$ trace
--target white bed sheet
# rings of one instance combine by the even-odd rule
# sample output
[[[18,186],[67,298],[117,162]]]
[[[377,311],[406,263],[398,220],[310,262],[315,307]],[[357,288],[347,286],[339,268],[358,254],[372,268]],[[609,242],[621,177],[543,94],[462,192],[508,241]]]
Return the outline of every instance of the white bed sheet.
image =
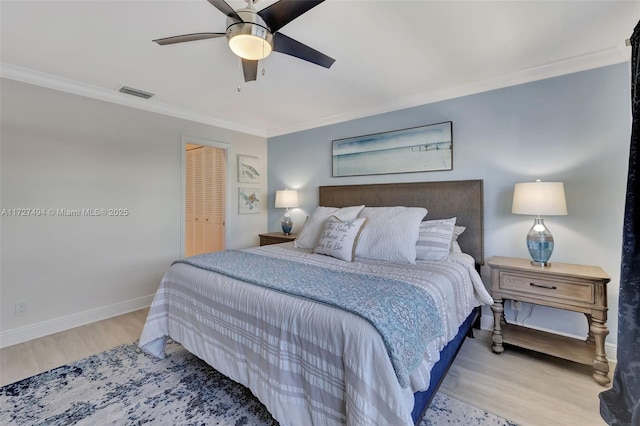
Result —
[[[297,249],[290,243],[247,249],[252,252],[325,266],[340,270],[382,275],[407,281],[424,288],[432,295],[443,322],[444,334],[430,343],[420,367],[412,373],[410,387],[402,388],[399,384],[382,339],[373,326],[358,316],[327,305],[273,291],[188,265],[178,263],[169,268],[152,303],[139,343],[144,352],[163,358],[167,335],[230,378],[250,388],[281,425],[412,425],[413,393],[428,388],[431,368],[439,359],[439,352],[456,334],[458,328],[475,306],[493,303],[474,267],[474,260],[466,254],[454,254],[446,261],[433,262],[421,261],[414,265],[359,259],[351,263]]]

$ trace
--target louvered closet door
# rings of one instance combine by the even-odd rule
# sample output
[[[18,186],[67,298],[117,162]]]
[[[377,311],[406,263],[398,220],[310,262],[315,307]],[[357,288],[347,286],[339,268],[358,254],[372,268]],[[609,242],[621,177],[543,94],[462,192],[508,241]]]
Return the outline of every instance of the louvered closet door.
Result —
[[[195,240],[194,242],[195,235],[194,233],[195,211],[195,150],[186,151],[186,186],[185,209],[185,256],[188,257],[194,255]]]
[[[225,198],[225,178],[226,174],[224,156],[224,150],[218,148],[204,147],[204,169],[207,171],[204,179],[204,228],[203,237],[204,248],[205,252],[218,251],[224,250],[225,246],[224,242],[225,228],[224,202]]]
[[[185,203],[186,207],[185,255],[190,256],[208,252],[224,250],[225,246],[225,199],[226,171],[225,150],[209,147],[201,147],[187,152],[186,177],[186,187],[187,195]]]
[[[204,253],[206,252],[204,245],[204,182],[205,178],[204,159],[204,147],[193,151],[194,153],[194,219],[193,226],[194,232],[194,255]]]

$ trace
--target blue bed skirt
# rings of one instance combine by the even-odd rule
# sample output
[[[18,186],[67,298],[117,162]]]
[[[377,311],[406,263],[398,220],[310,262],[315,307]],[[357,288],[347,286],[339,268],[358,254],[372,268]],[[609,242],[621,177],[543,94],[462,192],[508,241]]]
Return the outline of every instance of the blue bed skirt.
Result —
[[[431,375],[429,388],[424,391],[415,393],[414,396],[415,401],[412,416],[414,423],[418,423],[438,389],[448,370],[456,356],[465,339],[479,318],[480,309],[476,307],[459,328],[457,335],[445,346],[441,352],[440,360],[436,363],[431,371]]]

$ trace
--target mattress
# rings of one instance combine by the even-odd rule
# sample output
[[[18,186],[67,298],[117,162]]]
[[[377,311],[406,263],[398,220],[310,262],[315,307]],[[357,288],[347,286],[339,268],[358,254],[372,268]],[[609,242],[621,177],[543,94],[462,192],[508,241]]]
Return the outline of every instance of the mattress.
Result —
[[[413,393],[429,388],[430,370],[439,359],[439,352],[456,334],[458,328],[475,306],[493,303],[474,267],[473,258],[461,253],[452,253],[447,260],[434,262],[419,261],[414,265],[359,259],[352,263],[294,248],[293,243],[252,248],[245,250],[252,253],[344,271],[385,277],[408,282],[428,292],[432,298],[442,322],[442,334],[428,343],[422,362],[411,374],[408,387],[400,385],[380,334],[369,322],[359,316],[332,306],[240,281],[221,274],[181,263],[173,264],[164,276],[150,309],[139,343],[144,352],[163,358],[166,339],[170,337],[225,375],[249,388],[281,425],[412,425]]]

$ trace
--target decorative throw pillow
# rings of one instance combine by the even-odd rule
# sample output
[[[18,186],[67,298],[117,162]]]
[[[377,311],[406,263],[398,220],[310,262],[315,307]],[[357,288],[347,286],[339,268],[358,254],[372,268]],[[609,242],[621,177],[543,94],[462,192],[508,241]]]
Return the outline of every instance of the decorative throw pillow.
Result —
[[[321,234],[318,245],[314,250],[315,253],[327,255],[350,262],[352,262],[355,256],[355,249],[362,230],[367,221],[367,218],[359,218],[343,221],[333,215],[326,223],[323,231]]]
[[[293,245],[298,248],[309,249],[313,249],[317,246],[326,222],[332,215],[341,220],[348,220],[357,218],[364,205],[359,206],[353,206],[341,208],[320,206],[316,208],[312,215],[306,220]]]
[[[420,224],[419,231],[419,236],[416,245],[416,259],[421,260],[443,260],[447,258],[451,249],[453,238],[454,240],[454,229],[456,217],[448,219],[434,220],[425,221]]]
[[[418,207],[398,207],[365,207],[360,213],[360,217],[365,217],[369,219],[366,227],[363,231],[356,249],[356,257],[366,258],[396,262],[414,264],[416,259],[416,243],[419,231],[419,225],[427,213],[427,209]]]

